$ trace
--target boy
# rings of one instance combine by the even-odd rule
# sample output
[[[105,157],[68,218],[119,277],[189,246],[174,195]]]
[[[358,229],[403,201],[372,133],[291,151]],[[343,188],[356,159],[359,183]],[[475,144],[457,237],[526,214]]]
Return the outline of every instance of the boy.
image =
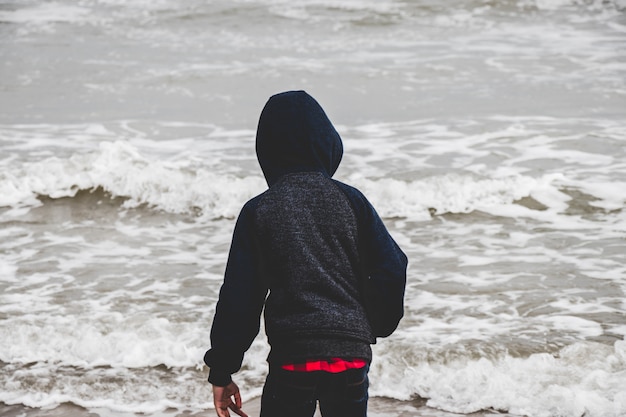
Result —
[[[318,402],[323,417],[365,416],[367,411],[369,364],[372,358],[371,343],[394,332],[403,314],[403,301],[406,279],[407,258],[391,237],[369,201],[356,189],[332,179],[343,154],[341,138],[317,101],[304,91],[290,91],[270,97],[261,114],[256,135],[256,153],[269,189],[245,204],[237,220],[211,332],[211,347],[203,359],[210,368],[209,381],[213,386],[214,401],[218,417],[230,416],[229,410],[244,417],[240,392],[230,376],[240,369],[243,357],[259,331],[261,313],[264,307],[265,330],[271,349],[268,359],[269,369],[261,401],[261,417],[313,416]]]

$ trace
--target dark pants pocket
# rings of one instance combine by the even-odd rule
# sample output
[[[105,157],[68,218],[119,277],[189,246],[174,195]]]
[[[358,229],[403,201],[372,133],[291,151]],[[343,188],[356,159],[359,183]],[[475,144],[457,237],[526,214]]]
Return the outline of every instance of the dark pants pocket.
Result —
[[[339,374],[333,374],[333,383],[327,385],[326,389],[322,390],[319,397],[320,411],[324,417],[365,417],[367,414],[368,392],[369,385],[368,374],[369,366],[361,369],[354,369],[348,370]]]
[[[286,371],[281,369],[270,370],[264,386],[261,402],[261,417],[304,416],[302,417],[313,416],[316,408],[316,394],[318,383],[316,376],[312,373]]]

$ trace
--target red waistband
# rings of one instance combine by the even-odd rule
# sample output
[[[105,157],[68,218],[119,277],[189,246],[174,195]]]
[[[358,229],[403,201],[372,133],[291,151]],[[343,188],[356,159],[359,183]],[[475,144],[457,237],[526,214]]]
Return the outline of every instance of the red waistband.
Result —
[[[307,360],[303,363],[299,363],[295,364],[291,363],[283,364],[282,369],[299,372],[306,372],[323,371],[333,373],[337,373],[345,371],[349,369],[359,369],[364,367],[368,364],[364,359],[356,358],[350,359],[332,358],[327,360]]]

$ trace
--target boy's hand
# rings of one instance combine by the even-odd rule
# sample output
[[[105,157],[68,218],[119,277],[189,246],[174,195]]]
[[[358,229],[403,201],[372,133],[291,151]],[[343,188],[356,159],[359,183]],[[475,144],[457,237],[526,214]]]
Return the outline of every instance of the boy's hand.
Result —
[[[233,381],[229,385],[222,387],[213,385],[213,391],[214,403],[217,414],[220,417],[230,417],[229,409],[233,411],[236,414],[242,417],[248,417],[246,413],[241,410],[242,405],[242,401],[238,386]]]

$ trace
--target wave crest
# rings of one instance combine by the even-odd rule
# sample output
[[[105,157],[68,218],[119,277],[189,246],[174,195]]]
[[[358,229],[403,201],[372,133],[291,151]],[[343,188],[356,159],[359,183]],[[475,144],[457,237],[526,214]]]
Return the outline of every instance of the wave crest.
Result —
[[[188,161],[168,162],[148,159],[129,143],[119,141],[101,143],[98,151],[75,155],[65,159],[54,157],[26,164],[16,169],[0,173],[0,207],[34,207],[42,205],[41,196],[52,198],[75,197],[79,191],[101,189],[115,197],[126,198],[123,208],[135,208],[142,205],[178,214],[196,214],[205,218],[236,217],[244,202],[266,189],[266,184],[261,175],[238,176],[228,173],[212,171],[210,166],[194,166]],[[467,213],[489,207],[508,205],[532,195],[551,195],[557,203],[564,197],[553,184],[558,179],[554,175],[538,179],[520,175],[495,175],[491,178],[469,173],[452,173],[411,180],[388,178],[369,178],[356,175],[347,181],[363,191],[377,208],[381,216],[387,218],[398,217],[423,220],[434,214],[455,213]],[[559,206],[545,200],[540,203],[549,206]]]

